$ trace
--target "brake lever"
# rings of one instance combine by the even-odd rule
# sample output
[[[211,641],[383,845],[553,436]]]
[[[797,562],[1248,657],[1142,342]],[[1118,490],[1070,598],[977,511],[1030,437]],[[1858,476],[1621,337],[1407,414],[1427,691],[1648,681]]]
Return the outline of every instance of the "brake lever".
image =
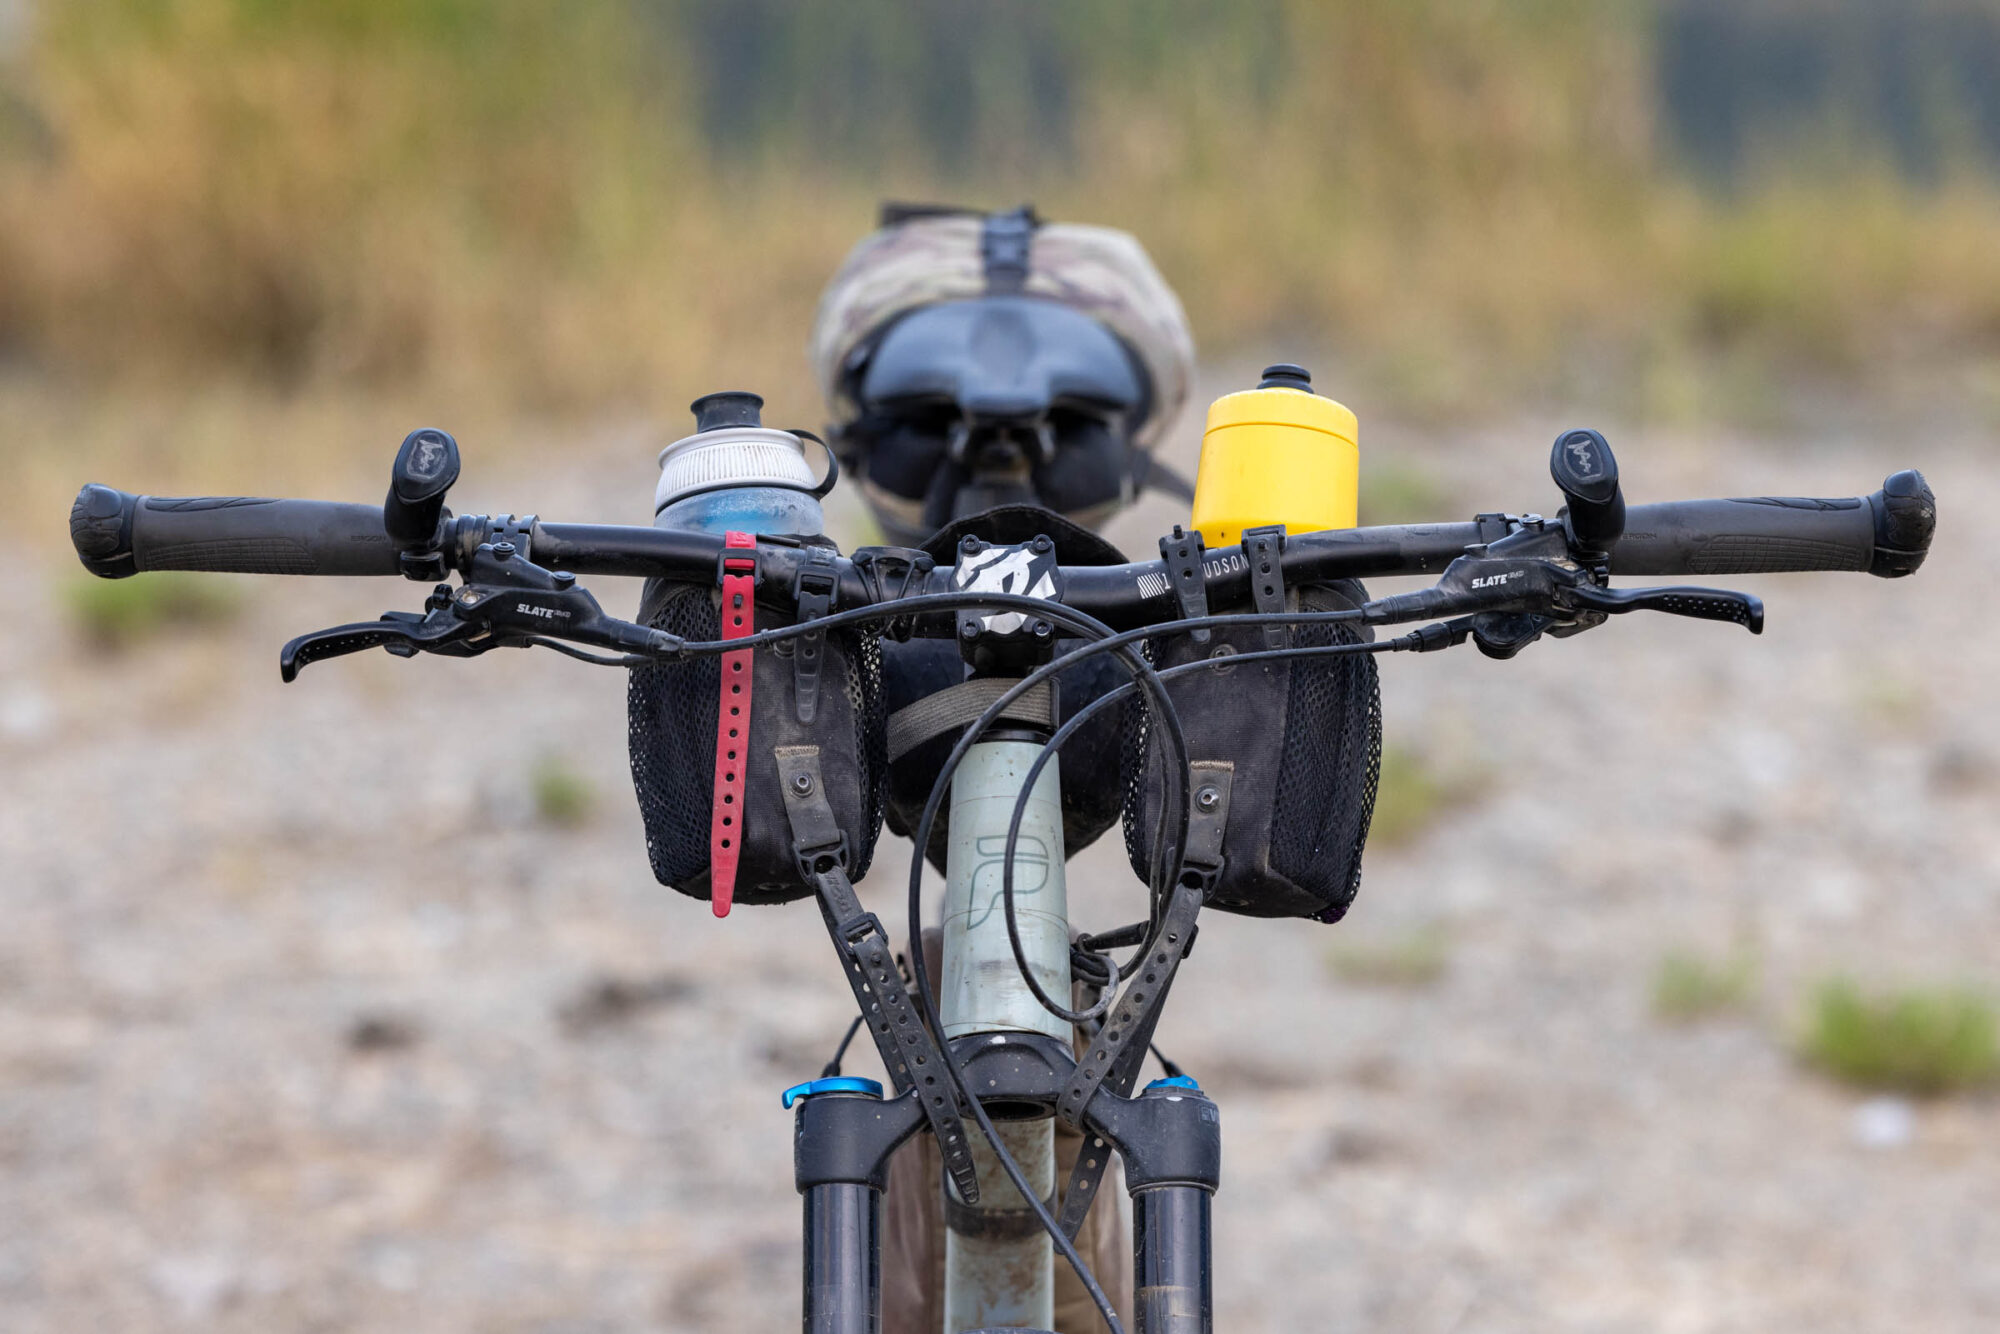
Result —
[[[347,624],[298,636],[284,645],[280,655],[281,680],[291,684],[303,668],[319,661],[379,647],[399,657],[412,657],[423,650],[468,657],[495,645],[467,643],[483,628],[459,618],[446,609],[434,609],[425,614],[389,612],[376,621]]]
[[[1638,610],[1655,610],[1675,615],[1740,624],[1754,634],[1762,634],[1765,612],[1760,598],[1736,591],[1684,586],[1653,587],[1615,590],[1585,583],[1555,590],[1555,606],[1567,610],[1617,614]]]

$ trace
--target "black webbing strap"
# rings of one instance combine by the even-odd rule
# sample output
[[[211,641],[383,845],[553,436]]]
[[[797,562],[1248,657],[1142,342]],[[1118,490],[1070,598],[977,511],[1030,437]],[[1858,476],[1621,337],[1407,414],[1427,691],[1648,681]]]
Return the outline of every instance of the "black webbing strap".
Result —
[[[922,698],[889,715],[886,728],[887,757],[892,763],[928,740],[975,722],[1004,692],[1020,683],[1018,678],[977,677]],[[1003,719],[1052,729],[1056,726],[1053,682],[1043,682],[1028,690],[1001,713]]]
[[[808,623],[826,615],[830,610],[836,586],[833,549],[812,545],[804,549],[804,559],[794,583],[794,594],[800,623]],[[801,723],[811,723],[815,720],[823,664],[825,631],[815,628],[799,636],[794,645],[795,714]]]
[[[1087,1138],[1067,1182],[1058,1223],[1073,1241],[1091,1207],[1109,1161],[1110,1145],[1082,1124],[1083,1113],[1100,1086],[1109,1086],[1119,1097],[1128,1097],[1143,1063],[1174,975],[1190,944],[1201,904],[1220,871],[1234,764],[1206,761],[1190,764],[1190,791],[1196,796],[1188,821],[1187,848],[1150,956],[1135,971],[1124,992],[1085,1051],[1058,1102],[1057,1113],[1067,1124],[1084,1129]]]
[[[1204,544],[1200,532],[1189,533],[1176,524],[1171,535],[1159,539],[1159,548],[1181,616],[1187,620],[1209,615],[1203,564]],[[1207,628],[1197,628],[1190,633],[1194,643],[1206,644],[1212,636]]]
[[[846,871],[846,841],[826,800],[817,746],[776,747],[775,753],[799,871],[817,892],[820,907],[867,1028],[899,1093],[915,1087],[935,1137],[945,1170],[964,1201],[976,1203],[979,1196],[976,1170],[956,1099],[941,1054],[912,1001],[890,949],[889,938],[878,917],[862,909]]]
[[[1283,580],[1281,562],[1285,533],[1282,524],[1246,529],[1242,534],[1242,545],[1250,570],[1254,609],[1260,613],[1281,614],[1286,611],[1286,593]],[[1274,623],[1264,626],[1264,635],[1267,648],[1275,650],[1286,648],[1289,643],[1289,627]]]
[[[1012,210],[988,214],[982,224],[981,253],[986,289],[989,294],[1014,294],[1023,290],[1030,272],[1030,255],[1034,230],[1040,224],[1030,204]]]

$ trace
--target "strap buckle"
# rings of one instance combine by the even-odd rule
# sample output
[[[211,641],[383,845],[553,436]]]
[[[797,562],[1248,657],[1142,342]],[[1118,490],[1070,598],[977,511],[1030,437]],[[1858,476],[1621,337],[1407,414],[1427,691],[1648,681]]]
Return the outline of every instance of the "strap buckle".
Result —
[[[754,581],[760,581],[761,573],[756,539],[753,535],[731,531],[725,534],[725,549],[718,554],[716,578],[718,585],[728,576],[748,574]]]

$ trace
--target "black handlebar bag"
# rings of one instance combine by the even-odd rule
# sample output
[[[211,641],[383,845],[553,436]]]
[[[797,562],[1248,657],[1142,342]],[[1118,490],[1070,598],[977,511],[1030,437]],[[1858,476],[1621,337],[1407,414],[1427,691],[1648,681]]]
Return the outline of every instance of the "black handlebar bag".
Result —
[[[1057,756],[1066,857],[1073,857],[1118,822],[1122,813],[1120,771],[1123,724],[1120,711],[1111,707],[1090,718]],[[1101,536],[1043,507],[1008,505],[958,519],[929,537],[922,550],[940,563],[951,562],[960,540],[969,535],[1003,546],[1048,536],[1062,565],[1103,566],[1125,563],[1125,555]],[[950,640],[914,639],[881,643],[883,691],[891,714],[966,679],[959,646]],[[895,834],[913,838],[930,793],[963,727],[926,740],[890,761],[886,787],[888,828]],[[1056,675],[1056,724],[1065,723],[1098,697],[1120,686],[1130,675],[1109,656],[1099,655],[1070,664]],[[950,804],[947,799],[934,819],[926,855],[939,872],[946,868]],[[1076,645],[1065,638],[1058,646],[1066,650]]]
[[[883,819],[887,770],[880,648],[874,633],[834,629],[822,637],[819,677],[809,721],[800,719],[799,638],[784,640],[753,650],[750,723],[738,834],[740,841],[734,902],[750,904],[783,903],[814,893],[796,868],[774,752],[780,746],[817,745],[826,798],[847,841],[849,876],[858,881],[867,870]],[[628,689],[628,738],[630,763],[653,872],[661,883],[696,898],[710,900],[710,827],[714,795],[721,658],[712,656],[675,663],[654,663],[632,669]],[[650,580],[643,594],[639,621],[693,642],[720,639],[719,593],[711,586]],[[788,614],[759,605],[754,618],[758,630],[794,623]]]
[[[1233,663],[1233,657],[1274,647],[1263,626],[1216,628],[1206,644],[1180,633],[1152,642],[1152,659],[1158,669],[1205,661],[1211,666],[1167,680],[1192,761],[1228,761],[1234,764],[1222,870],[1208,906],[1245,915],[1337,921],[1345,914],[1359,886],[1362,855],[1372,816],[1380,769],[1381,717],[1377,668],[1370,654]],[[1152,883],[1156,838],[1164,802],[1164,752],[1148,709],[1136,702],[1126,711],[1124,826],[1128,856],[1135,872]],[[1367,599],[1359,582],[1305,586],[1288,594],[1288,609],[1311,612],[1356,609]],[[1291,626],[1288,641],[1298,647],[1372,640],[1372,630],[1356,622]],[[1233,614],[1253,610],[1248,605],[1212,609]]]

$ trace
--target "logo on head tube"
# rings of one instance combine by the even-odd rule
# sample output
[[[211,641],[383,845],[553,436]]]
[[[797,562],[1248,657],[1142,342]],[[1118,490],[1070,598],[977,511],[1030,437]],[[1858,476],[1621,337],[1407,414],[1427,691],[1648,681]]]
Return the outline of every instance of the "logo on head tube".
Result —
[[[975,908],[967,929],[976,929],[1002,909],[1006,839],[1005,835],[985,835],[975,838],[975,852],[979,859],[972,873],[972,896]],[[1023,831],[1017,839],[1014,861],[1014,894],[1017,900],[1040,893],[1049,884],[1050,860],[1047,846],[1041,838]]]

